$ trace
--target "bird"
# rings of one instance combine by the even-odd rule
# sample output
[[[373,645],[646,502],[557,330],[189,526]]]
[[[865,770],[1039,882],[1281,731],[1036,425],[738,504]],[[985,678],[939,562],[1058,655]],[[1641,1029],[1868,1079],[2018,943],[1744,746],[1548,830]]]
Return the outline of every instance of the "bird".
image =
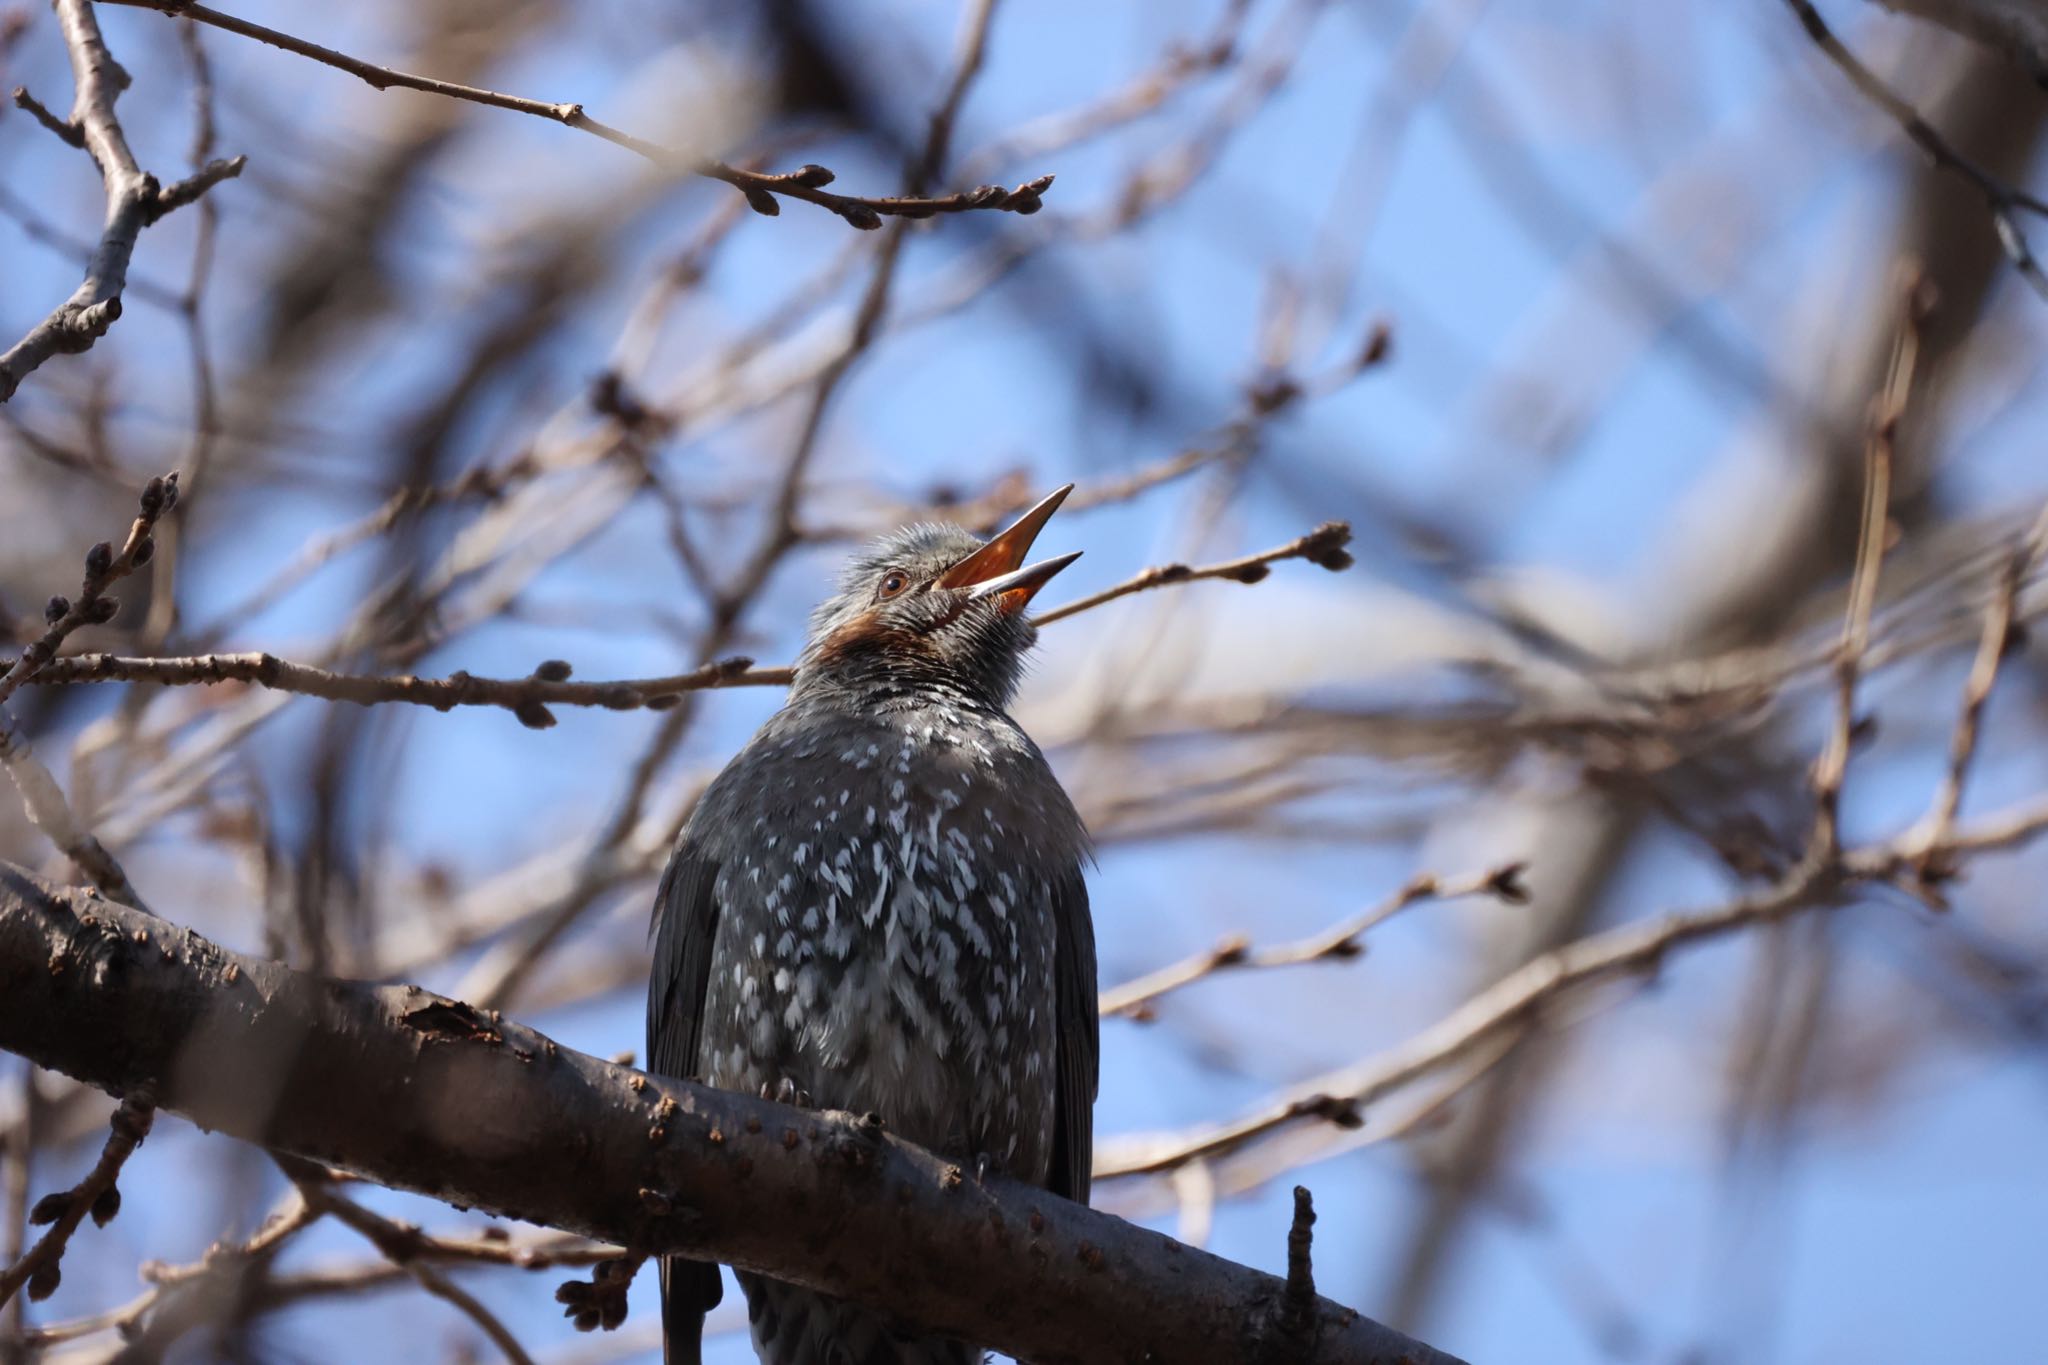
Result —
[[[650,1071],[803,1105],[875,1114],[895,1134],[939,1153],[1087,1202],[1099,1052],[1095,946],[1085,872],[1093,860],[1088,831],[1038,746],[1008,712],[1037,634],[1026,612],[1032,597],[1080,553],[1024,563],[1039,532],[1073,487],[1055,490],[986,542],[958,525],[916,524],[866,545],[847,562],[835,592],[813,614],[786,701],[700,795],[656,891],[647,1026]],[[980,1365],[982,1349],[813,1290],[741,1271],[753,1345],[762,1365]],[[664,1361],[700,1365],[703,1317],[722,1295],[717,1265],[672,1257],[661,1264]]]

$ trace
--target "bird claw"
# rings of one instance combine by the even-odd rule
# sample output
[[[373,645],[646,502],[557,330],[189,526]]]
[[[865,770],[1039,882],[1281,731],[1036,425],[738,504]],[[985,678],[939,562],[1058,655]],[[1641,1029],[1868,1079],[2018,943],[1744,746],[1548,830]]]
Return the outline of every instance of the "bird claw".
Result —
[[[800,1088],[789,1078],[785,1077],[774,1083],[763,1082],[758,1093],[761,1099],[807,1109],[812,1107],[811,1098],[808,1092]]]
[[[987,1152],[975,1154],[974,1163],[975,1180],[978,1185],[985,1183],[992,1165],[992,1158]]]

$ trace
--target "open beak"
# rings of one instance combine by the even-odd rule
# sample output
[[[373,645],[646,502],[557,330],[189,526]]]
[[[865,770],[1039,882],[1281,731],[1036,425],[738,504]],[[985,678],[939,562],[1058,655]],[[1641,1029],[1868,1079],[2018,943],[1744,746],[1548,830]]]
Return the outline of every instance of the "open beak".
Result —
[[[1076,551],[1033,564],[976,584],[967,591],[969,598],[976,599],[991,595],[1000,595],[1002,611],[1011,615],[1022,610],[1040,588],[1063,569],[1082,556]]]
[[[1022,514],[1017,520],[976,551],[954,565],[936,580],[937,587],[970,589],[969,596],[977,598],[999,593],[1002,610],[1008,613],[1020,612],[1042,586],[1079,556],[1077,552],[1025,566],[1024,562],[1038,533],[1074,487],[1068,483]]]

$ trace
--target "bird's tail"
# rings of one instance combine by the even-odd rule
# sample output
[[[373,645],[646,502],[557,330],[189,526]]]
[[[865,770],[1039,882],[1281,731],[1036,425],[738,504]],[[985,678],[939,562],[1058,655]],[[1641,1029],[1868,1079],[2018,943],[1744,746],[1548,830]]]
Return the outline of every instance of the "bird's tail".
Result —
[[[663,1259],[659,1266],[665,1365],[702,1365],[702,1332],[705,1315],[720,1302],[723,1291],[717,1264],[670,1257]]]

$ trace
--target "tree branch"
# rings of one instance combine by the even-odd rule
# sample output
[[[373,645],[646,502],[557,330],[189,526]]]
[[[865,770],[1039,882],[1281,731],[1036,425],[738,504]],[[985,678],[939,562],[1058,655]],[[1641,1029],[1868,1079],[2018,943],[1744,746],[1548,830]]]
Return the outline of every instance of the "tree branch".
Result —
[[[1892,90],[1836,36],[1810,0],[1784,0],[1811,40],[1867,99],[1896,121],[1902,133],[1938,167],[1970,182],[1983,197],[2005,255],[2024,280],[2043,298],[2048,298],[2048,275],[2019,222],[2020,212],[2048,217],[2048,201],[2005,183],[1958,150],[1907,101]]]
[[[57,115],[33,96],[25,87],[16,87],[13,93],[13,99],[16,106],[27,112],[52,133],[70,146],[83,150],[85,146],[84,135],[76,124]]]
[[[17,788],[27,819],[97,887],[112,898],[141,910],[149,909],[120,864],[71,805],[59,783],[26,740],[17,733],[4,711],[0,711],[0,767]]]
[[[1034,626],[1043,626],[1135,593],[1163,586],[1207,579],[1226,579],[1246,584],[1258,583],[1270,575],[1270,564],[1287,559],[1305,559],[1335,573],[1348,568],[1355,562],[1345,547],[1351,539],[1350,526],[1343,522],[1328,522],[1284,545],[1263,552],[1213,564],[1193,567],[1181,563],[1151,567],[1112,587],[1061,606],[1033,618]]]
[[[526,1028],[417,988],[331,981],[237,953],[81,890],[64,890],[0,863],[0,1047],[120,1095],[146,1090],[157,1103],[208,1128],[446,1201],[605,1239],[644,1254],[681,1254],[724,1262],[867,1303],[948,1334],[1049,1365],[1151,1359],[1253,1364],[1272,1357],[1271,1325],[1287,1293],[1284,1282],[1013,1181],[974,1176],[849,1114],[802,1111],[693,1084],[659,1081],[572,1051]],[[1317,1363],[1447,1365],[1452,1358],[1322,1298],[1313,1301]]]
[[[101,1157],[86,1177],[73,1188],[44,1197],[30,1214],[30,1222],[51,1224],[49,1231],[14,1264],[0,1271],[0,1306],[4,1306],[25,1284],[31,1299],[42,1300],[55,1291],[61,1280],[60,1261],[71,1237],[89,1214],[97,1226],[103,1227],[117,1215],[121,1201],[116,1183],[121,1169],[150,1131],[154,1115],[153,1105],[138,1094],[130,1094],[115,1112]]]
[[[0,358],[0,402],[8,401],[26,376],[55,354],[85,352],[120,316],[128,266],[141,230],[173,209],[190,202],[218,181],[239,175],[245,161],[240,157],[211,163],[189,179],[165,190],[136,163],[114,111],[115,100],[129,79],[107,50],[89,0],[55,0],[55,8],[70,56],[77,93],[72,117],[67,124],[17,90],[15,101],[63,137],[86,147],[98,166],[105,186],[107,209],[104,229],[81,282],[73,294]]]
[[[2048,832],[2048,801],[2035,801],[1939,837],[1917,826],[1894,837],[1828,856],[1808,856],[1776,883],[1724,904],[1625,923],[1533,958],[1406,1041],[1339,1070],[1298,1083],[1236,1119],[1183,1133],[1097,1144],[1095,1180],[1168,1171],[1191,1161],[1221,1156],[1305,1119],[1319,1119],[1344,1130],[1360,1126],[1366,1107],[1397,1089],[1468,1056],[1507,1030],[1525,1026],[1558,1001],[1597,983],[1657,971],[1675,950],[1823,908],[1844,905],[1857,889],[1887,883],[1913,894],[1928,862],[1952,869],[1964,855],[2028,843]]]
[[[72,656],[50,662],[36,675],[38,684],[63,684],[115,681],[185,686],[230,682],[254,683],[268,689],[364,705],[397,702],[425,705],[444,712],[459,706],[491,706],[511,710],[530,728],[546,728],[554,724],[548,705],[596,706],[614,710],[669,709],[685,692],[737,686],[786,686],[792,680],[789,668],[756,668],[744,657],[726,658],[682,674],[654,678],[582,683],[570,681],[570,665],[560,660],[545,661],[527,678],[484,678],[459,671],[442,678],[345,674],[259,652],[176,657],[133,657],[99,653]]]
[[[71,634],[84,626],[105,623],[117,613],[119,601],[106,595],[107,589],[152,560],[155,544],[153,533],[160,519],[177,505],[178,473],[174,472],[149,480],[140,497],[139,511],[118,551],[108,542],[96,543],[87,553],[80,595],[76,602],[57,594],[49,599],[44,612],[46,631],[29,643],[0,676],[0,766],[17,786],[29,818],[102,892],[139,909],[147,908],[118,862],[71,807],[57,781],[13,725],[4,705],[19,687],[39,674]]]
[[[550,705],[595,706],[615,710],[670,709],[687,693],[724,687],[787,686],[794,676],[790,667],[755,667],[751,659],[732,656],[675,676],[582,683],[571,681],[572,666],[562,660],[545,660],[528,678],[483,678],[460,671],[443,678],[346,674],[260,652],[167,657],[138,657],[99,653],[46,658],[72,627],[68,625],[30,648],[44,661],[24,675],[41,686],[120,681],[186,686],[233,682],[253,683],[268,689],[366,705],[395,702],[423,705],[444,711],[460,706],[491,706],[511,710],[529,728],[544,729],[555,724]],[[1302,558],[1335,572],[1350,566],[1349,527],[1342,523],[1330,523],[1275,549],[1203,566],[1171,565],[1149,568],[1122,583],[1033,617],[1033,625],[1044,626],[1140,591],[1214,578],[1254,584],[1268,576],[1271,562]],[[727,601],[749,601],[780,551],[795,543],[795,533],[787,528],[771,537],[745,581],[727,594]],[[98,598],[93,597],[76,607],[64,603],[67,623]],[[9,676],[0,678],[0,699],[10,691]],[[116,564],[126,565],[127,550]]]
[[[1938,851],[1945,843],[1960,808],[1964,786],[1978,748],[1982,715],[2006,656],[2022,644],[2025,636],[2018,624],[2019,598],[2034,564],[2048,549],[2048,506],[2044,508],[2031,529],[2005,561],[1984,620],[1978,647],[1962,692],[1957,720],[1952,732],[1948,764],[1925,820],[1927,848]],[[1921,882],[1930,894],[1939,895],[1939,883],[1957,870],[1934,855],[1921,859]]]
[[[337,1193],[323,1168],[288,1158],[281,1163],[307,1205],[317,1215],[330,1215],[372,1243],[390,1262],[416,1281],[426,1292],[445,1301],[470,1318],[499,1349],[510,1365],[534,1365],[531,1357],[509,1329],[482,1302],[453,1282],[449,1277],[420,1258],[422,1238],[417,1229],[384,1217]]]
[[[108,542],[97,543],[87,552],[80,596],[75,602],[60,595],[51,597],[44,610],[46,628],[0,675],[0,706],[17,690],[48,664],[68,637],[83,626],[105,623],[113,618],[119,608],[117,600],[104,596],[108,588],[149,562],[155,551],[153,532],[158,520],[177,505],[179,473],[172,471],[147,483],[140,497],[138,513],[118,551]]]
[[[1228,937],[1206,952],[1198,953],[1101,993],[1098,1012],[1104,1017],[1127,1016],[1149,1022],[1154,1003],[1164,995],[1226,970],[1270,968],[1355,959],[1367,950],[1360,941],[1363,935],[1415,903],[1487,894],[1507,904],[1527,904],[1530,894],[1521,880],[1524,864],[1510,863],[1482,873],[1446,880],[1426,874],[1413,878],[1381,903],[1301,940],[1255,949],[1242,934]]]
[[[275,29],[184,0],[108,0],[200,22],[288,51],[355,76],[376,89],[404,88],[543,118],[593,135],[664,167],[676,168],[738,188],[754,211],[771,217],[780,213],[779,195],[830,209],[858,229],[879,229],[883,216],[913,219],[981,210],[1004,211],[1027,215],[1038,212],[1054,177],[1046,174],[1007,190],[991,184],[939,197],[918,195],[870,197],[836,194],[825,189],[836,177],[826,167],[808,164],[788,173],[766,173],[738,168],[717,160],[687,161],[671,148],[633,135],[588,116],[580,103],[543,101],[382,67]]]

